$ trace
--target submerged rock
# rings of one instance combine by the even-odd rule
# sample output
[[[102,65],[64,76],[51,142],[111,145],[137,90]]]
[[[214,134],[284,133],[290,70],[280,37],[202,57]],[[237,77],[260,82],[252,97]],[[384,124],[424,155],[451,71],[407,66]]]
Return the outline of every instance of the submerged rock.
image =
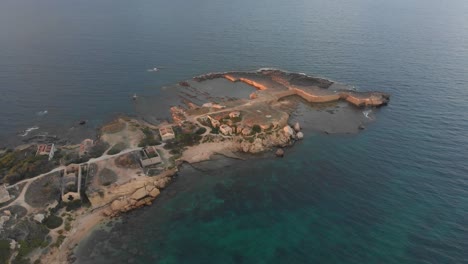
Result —
[[[298,132],[296,135],[297,139],[299,140],[303,139],[304,136],[302,132]]]
[[[297,122],[293,125],[295,126],[293,127],[296,132],[299,132],[301,129],[299,122]]]
[[[284,155],[284,150],[280,148],[278,148],[275,154],[277,157],[283,157]]]

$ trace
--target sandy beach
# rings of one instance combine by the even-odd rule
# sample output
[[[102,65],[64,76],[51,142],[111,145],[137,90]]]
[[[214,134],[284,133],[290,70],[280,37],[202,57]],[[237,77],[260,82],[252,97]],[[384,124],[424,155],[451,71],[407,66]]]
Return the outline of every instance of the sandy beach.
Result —
[[[103,208],[96,209],[90,212],[84,212],[80,215],[77,218],[73,223],[72,228],[64,241],[60,247],[52,249],[47,255],[42,256],[41,260],[45,263],[51,263],[64,264],[69,263],[69,258],[73,250],[79,242],[83,239],[99,224],[104,220],[107,219],[104,215],[103,212],[106,207],[101,207]]]
[[[211,156],[215,154],[219,154],[231,157],[235,157],[235,153],[236,149],[232,141],[226,141],[224,142],[210,142],[188,147],[183,153],[181,160],[190,163],[195,163],[203,161],[209,160]]]

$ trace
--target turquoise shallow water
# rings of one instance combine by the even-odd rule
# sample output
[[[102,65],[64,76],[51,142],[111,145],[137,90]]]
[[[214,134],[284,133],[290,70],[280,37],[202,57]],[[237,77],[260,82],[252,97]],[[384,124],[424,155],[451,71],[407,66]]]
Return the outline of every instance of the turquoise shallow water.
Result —
[[[80,263],[258,263],[467,263],[468,233],[468,133],[468,2],[460,0],[449,1],[423,0],[281,1],[144,1],[57,1],[5,0],[0,3],[0,134],[2,146],[16,132],[37,125],[42,133],[58,126],[68,127],[78,120],[87,119],[93,127],[116,113],[135,113],[128,97],[134,93],[163,97],[159,88],[209,71],[244,70],[273,67],[323,76],[355,86],[361,90],[381,90],[392,94],[390,105],[377,112],[377,121],[358,135],[324,135],[312,133],[313,128],[305,128],[306,139],[288,151],[284,159],[259,159],[231,164],[219,161],[201,167],[202,171],[184,168],[177,179],[150,207],[130,213],[109,234],[95,233],[77,254]],[[155,74],[145,71],[157,66],[166,68]],[[48,110],[48,114],[40,117],[35,112]]]

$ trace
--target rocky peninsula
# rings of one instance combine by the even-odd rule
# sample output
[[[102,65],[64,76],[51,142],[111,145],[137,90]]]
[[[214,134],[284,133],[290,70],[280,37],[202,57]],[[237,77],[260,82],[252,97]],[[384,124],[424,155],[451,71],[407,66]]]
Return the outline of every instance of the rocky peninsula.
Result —
[[[73,249],[95,225],[126,212],[152,203],[177,174],[178,168],[183,163],[194,163],[210,159],[212,155],[219,154],[232,158],[245,158],[242,153],[256,154],[270,151],[272,156],[283,157],[286,148],[307,136],[302,132],[300,122],[292,121],[291,116],[303,105],[307,105],[318,111],[334,114],[341,105],[358,109],[359,118],[347,118],[347,126],[356,132],[364,129],[369,119],[366,111],[385,105],[389,102],[389,95],[382,92],[360,92],[326,79],[276,70],[262,70],[253,72],[208,73],[179,83],[177,87],[177,99],[168,106],[169,119],[162,121],[160,117],[146,118],[155,114],[144,108],[146,116],[141,118],[120,117],[100,128],[96,139],[85,139],[79,144],[37,144],[33,142],[0,152],[0,239],[1,263],[74,263]],[[227,81],[233,85],[244,85],[241,89],[251,89],[247,96],[221,96],[230,92],[223,90],[208,92],[206,87],[215,87]],[[145,98],[137,97],[136,104]],[[328,128],[323,132],[333,131]]]

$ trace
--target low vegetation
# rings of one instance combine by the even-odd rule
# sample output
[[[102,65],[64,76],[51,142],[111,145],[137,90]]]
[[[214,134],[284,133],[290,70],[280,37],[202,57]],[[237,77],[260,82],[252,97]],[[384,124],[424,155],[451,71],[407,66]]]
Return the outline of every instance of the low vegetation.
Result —
[[[256,133],[260,133],[262,130],[260,126],[256,124],[254,126],[253,124],[252,131],[252,132]]]
[[[20,246],[18,253],[13,263],[29,263],[29,259],[26,258],[31,252],[37,248],[45,248],[48,244],[46,237],[49,232],[45,225],[40,224],[27,220],[26,220],[19,223],[15,228],[16,232],[18,232],[20,239],[17,240]]]
[[[196,134],[201,135],[205,133],[206,132],[206,128],[205,127],[201,127],[197,129]]]
[[[50,215],[45,219],[43,223],[45,224],[47,228],[52,229],[53,229],[57,228],[61,226],[63,222],[62,218],[54,215]]]
[[[117,174],[112,170],[107,168],[103,168],[99,173],[99,183],[104,186],[107,186],[117,181]]]
[[[116,144],[107,152],[110,155],[114,155],[119,153],[128,147],[127,146],[125,143],[121,142]]]
[[[97,158],[103,155],[105,151],[109,148],[109,144],[105,142],[101,141],[98,141],[89,152],[89,156],[92,158]]]
[[[51,161],[48,160],[48,156],[40,155],[36,156],[36,151],[35,146],[27,149],[23,150],[8,151],[0,156],[0,183],[6,183],[13,184],[22,180],[34,177],[40,174],[46,173],[51,170],[58,165],[59,165],[58,160],[55,159]]]
[[[156,145],[160,145],[161,143],[159,140],[155,139],[155,137],[152,131],[147,127],[144,128],[140,130],[145,134],[145,136],[140,142],[138,145],[139,147],[143,147]]]
[[[10,241],[6,239],[2,239],[1,241],[0,239],[0,264],[7,264],[10,257],[11,252],[10,247]]]

